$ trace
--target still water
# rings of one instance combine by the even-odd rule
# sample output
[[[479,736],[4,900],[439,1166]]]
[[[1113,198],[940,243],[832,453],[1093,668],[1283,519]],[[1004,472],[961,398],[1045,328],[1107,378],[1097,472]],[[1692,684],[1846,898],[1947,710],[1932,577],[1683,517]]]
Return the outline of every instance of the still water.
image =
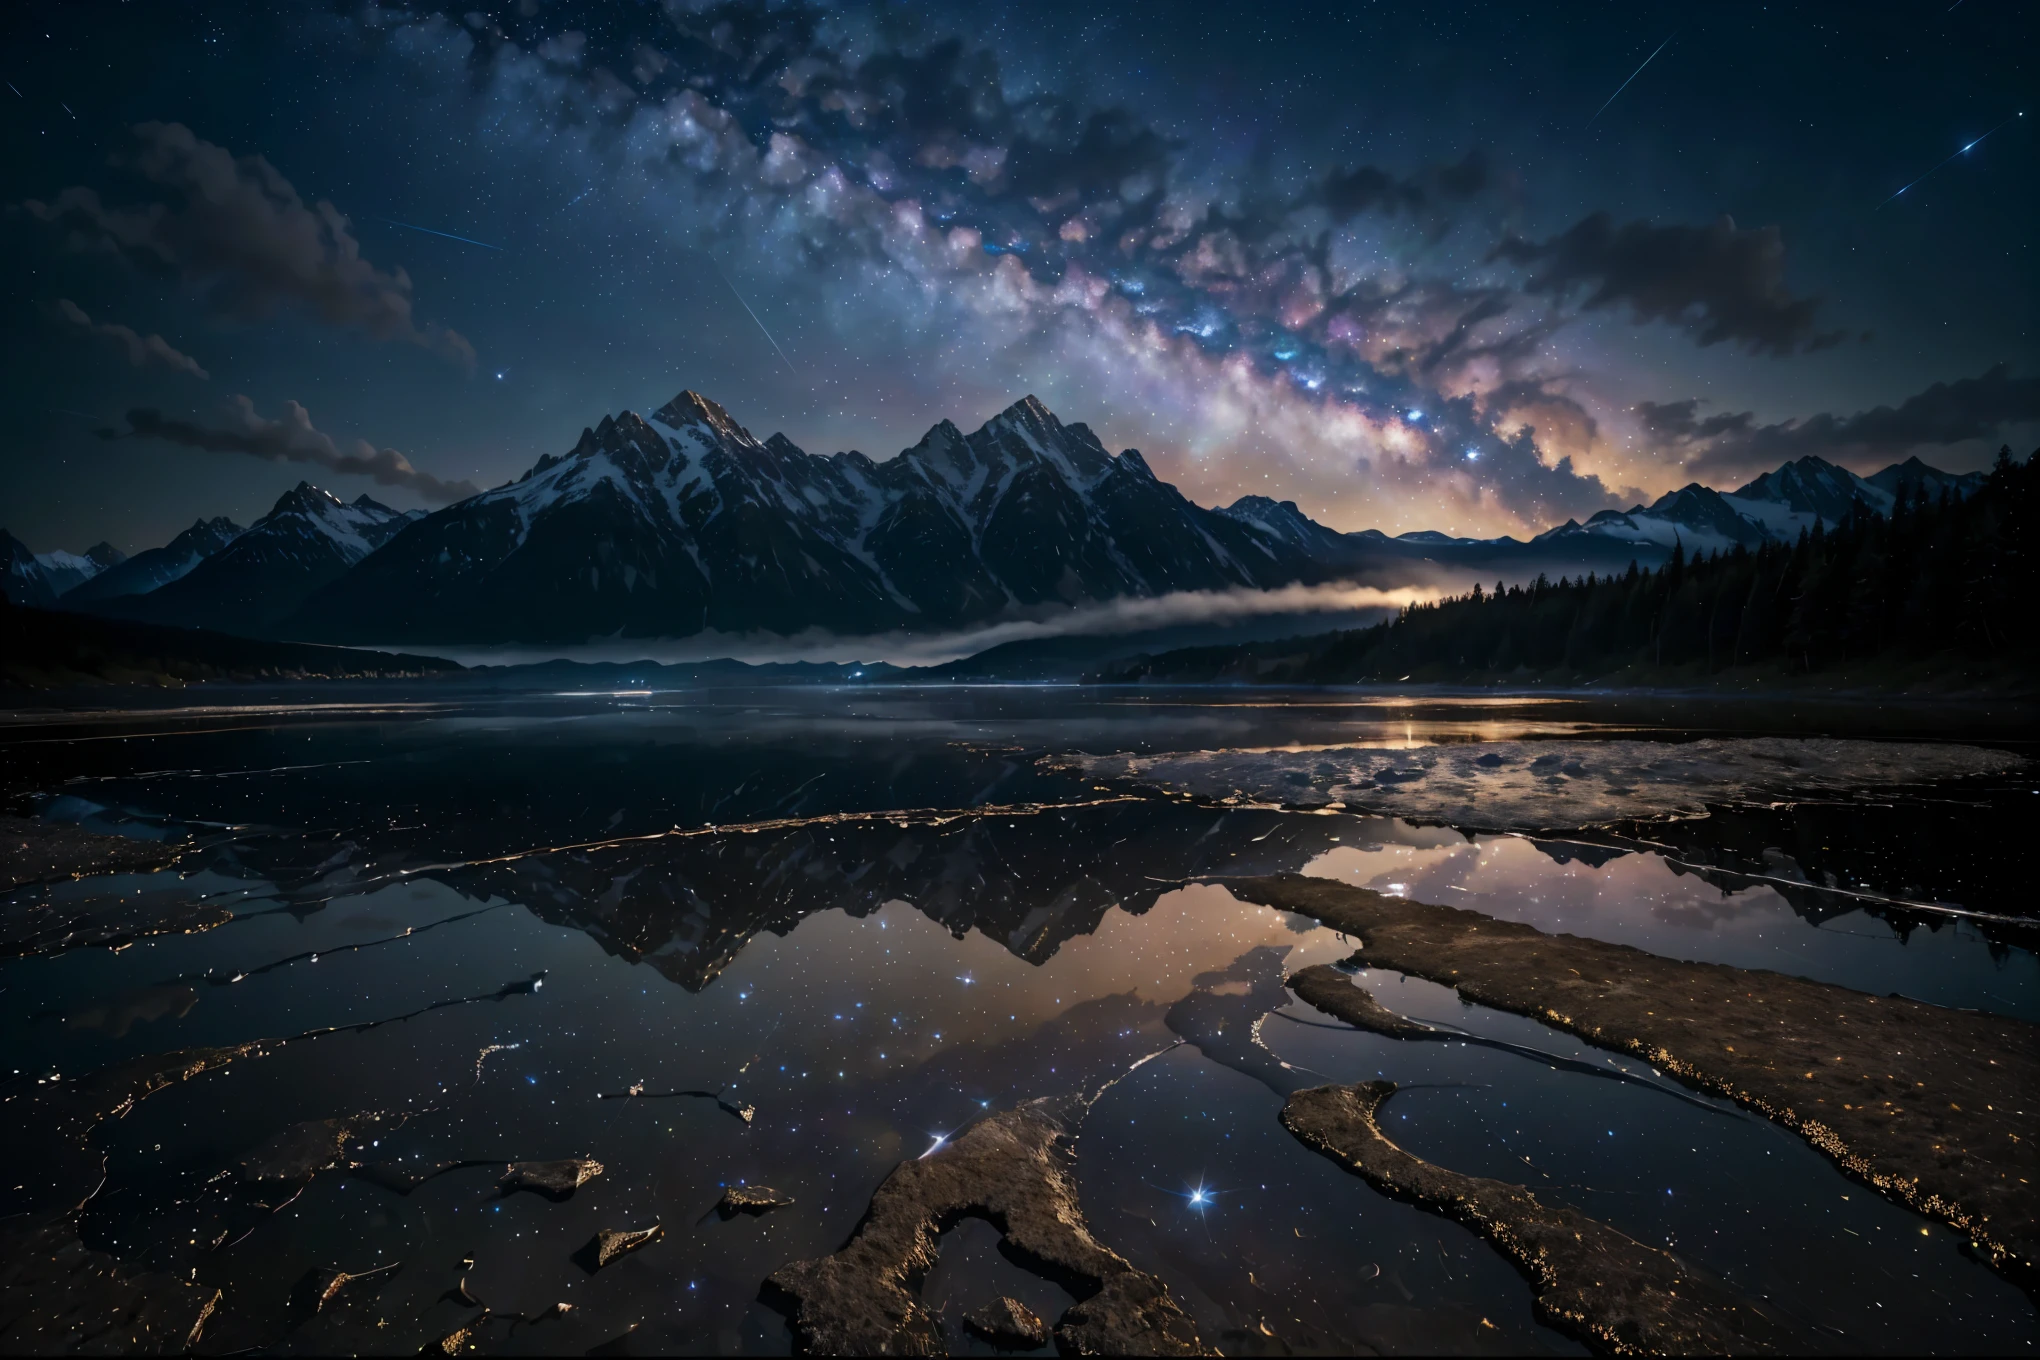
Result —
[[[312,1036],[154,1096],[100,1130],[109,1176],[82,1219],[88,1245],[226,1291],[200,1349],[411,1352],[491,1308],[484,1351],[784,1353],[793,1338],[760,1289],[777,1267],[841,1247],[886,1173],[986,1114],[1039,1095],[1096,1094],[1077,1142],[1076,1178],[1095,1235],[1168,1286],[1207,1342],[1228,1353],[1580,1351],[1534,1318],[1528,1284],[1469,1230],[1381,1194],[1297,1141],[1276,1119],[1286,1090],[1330,1081],[1395,1080],[1384,1127],[1410,1152],[1458,1171],[1514,1181],[1699,1263],[1843,1351],[2030,1353],[2040,1338],[2034,1300],[1968,1255],[1958,1237],[1855,1184],[1793,1134],[1530,1020],[1464,1004],[1448,989],[1382,972],[1361,978],[1390,1009],[1547,1054],[1549,1062],[1480,1043],[1398,1041],[1335,1026],[1283,990],[1287,973],[1352,952],[1316,923],[1234,900],[1221,876],[1296,870],[1652,950],[2040,1021],[2040,973],[2030,928],[1993,919],[2030,912],[2034,779],[2017,776],[1726,809],[1685,822],[1533,839],[1356,814],[1205,803],[1096,782],[1040,759],[1057,753],[1433,743],[1849,728],[1880,735],[1962,734],[2008,744],[1973,715],[1769,714],[1750,709],[985,688],[934,691],[787,689],[527,695],[350,689],[295,703],[252,693],[123,713],[19,715],[0,732],[6,796],[18,809],[100,830],[193,843],[179,869],[16,889],[0,911],[81,898],[223,903],[234,917],[216,928],[0,963],[6,1082],[78,1076],[131,1056],[274,1036]],[[1071,1298],[1000,1253],[996,1230],[971,1219],[949,1231],[921,1293],[958,1352],[983,1351],[959,1317],[1003,1293],[1053,1322]],[[443,1172],[409,1188],[328,1172],[291,1197],[237,1191],[233,1169],[288,1124],[377,1112],[355,1159]],[[564,1200],[498,1191],[504,1162],[582,1156],[605,1170]],[[662,1239],[597,1272],[575,1258],[597,1230],[660,1227]],[[727,1186],[770,1186],[794,1204],[758,1218],[712,1212]],[[303,1304],[312,1271],[383,1268],[318,1312]]]

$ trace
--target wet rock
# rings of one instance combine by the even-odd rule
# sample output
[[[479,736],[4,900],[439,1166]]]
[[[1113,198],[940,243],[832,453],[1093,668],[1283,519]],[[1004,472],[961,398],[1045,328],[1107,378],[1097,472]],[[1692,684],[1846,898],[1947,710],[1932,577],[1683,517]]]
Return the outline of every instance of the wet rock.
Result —
[[[473,1349],[478,1342],[482,1332],[494,1315],[485,1310],[472,1320],[426,1345],[421,1352],[425,1354],[458,1355]]]
[[[500,1182],[501,1192],[506,1195],[521,1189],[531,1190],[556,1200],[565,1199],[582,1185],[603,1173],[602,1164],[589,1158],[570,1158],[550,1161],[511,1163]]]
[[[248,1182],[301,1183],[342,1163],[347,1146],[384,1121],[380,1113],[366,1113],[344,1118],[331,1118],[294,1124],[277,1133],[240,1163],[242,1178]]]
[[[361,1272],[351,1272],[331,1267],[316,1268],[305,1276],[294,1291],[293,1302],[295,1310],[302,1314],[316,1314],[322,1312],[346,1290],[362,1281],[371,1281],[376,1289],[400,1268],[400,1263],[392,1263]]]
[[[1355,961],[1448,985],[1474,1003],[1532,1017],[1610,1050],[1633,1054],[1691,1084],[1723,1095],[1796,1131],[1850,1172],[1900,1203],[1966,1231],[1987,1260],[2026,1282],[2040,1278],[2040,1140],[2032,1137],[2032,1093],[2040,1088],[2040,1027],[2021,1021],[1863,993],[1766,971],[1666,959],[1626,946],[1541,931],[1458,908],[1421,904],[1320,878],[1287,874],[1224,881],[1240,899],[1309,916],[1362,941]]]
[[[152,1272],[130,1272],[110,1255],[85,1247],[69,1214],[59,1220],[0,1234],[0,1351],[9,1354],[78,1352],[182,1353],[195,1346],[221,1298],[220,1290]]]
[[[1044,1322],[1017,1300],[1002,1296],[965,1315],[962,1321],[969,1330],[995,1347],[1002,1349],[1037,1349],[1048,1343],[1048,1330]]]
[[[1337,970],[1324,964],[1298,971],[1288,981],[1288,987],[1296,996],[1317,1009],[1355,1026],[1387,1037],[1403,1039],[1423,1039],[1437,1037],[1432,1027],[1396,1014],[1381,1006],[1367,990],[1356,986]]]
[[[663,1226],[655,1225],[651,1228],[640,1230],[599,1230],[593,1239],[577,1254],[577,1258],[591,1273],[607,1266],[623,1256],[638,1250],[663,1236]]]
[[[945,1146],[896,1168],[877,1191],[853,1239],[833,1256],[791,1263],[768,1278],[806,1350],[827,1353],[934,1355],[945,1350],[940,1330],[913,1292],[913,1285],[935,1264],[940,1231],[965,1216],[982,1217],[1003,1231],[1007,1249],[1038,1273],[1059,1283],[1080,1299],[1055,1326],[1055,1339],[1064,1352],[1183,1355],[1206,1354],[1191,1323],[1161,1281],[1138,1270],[1091,1236],[1070,1173],[1070,1121],[1085,1108],[1076,1097],[1038,1099],[980,1121]]]
[[[94,874],[152,871],[174,863],[185,847],[167,842],[93,833],[71,824],[0,815],[0,892],[32,883],[72,879]]]
[[[1315,1008],[1357,1028],[1400,1040],[1430,1040],[1463,1046],[1480,1046],[1526,1058],[1555,1069],[1591,1078],[1637,1086],[1684,1103],[1713,1116],[1740,1120],[1746,1116],[1643,1076],[1608,1065],[1598,1065],[1534,1047],[1415,1020],[1389,1011],[1338,969],[1324,964],[1299,971],[1288,980],[1288,989]],[[1292,1088],[1278,1088],[1278,1094],[1287,1095]]]
[[[795,1201],[767,1187],[737,1186],[727,1188],[715,1210],[726,1222],[740,1214],[759,1216],[778,1208],[791,1206]]]
[[[1643,1244],[1566,1206],[1545,1205],[1523,1186],[1454,1172],[1416,1158],[1385,1138],[1375,1119],[1379,1107],[1396,1089],[1393,1083],[1375,1082],[1352,1086],[1324,1086],[1299,1091],[1289,1098],[1280,1118],[1300,1140],[1354,1170],[1378,1188],[1455,1219],[1483,1235],[1530,1277],[1543,1319],[1602,1349],[1621,1354],[1764,1354],[1805,1352],[1814,1341],[1672,1253]]]

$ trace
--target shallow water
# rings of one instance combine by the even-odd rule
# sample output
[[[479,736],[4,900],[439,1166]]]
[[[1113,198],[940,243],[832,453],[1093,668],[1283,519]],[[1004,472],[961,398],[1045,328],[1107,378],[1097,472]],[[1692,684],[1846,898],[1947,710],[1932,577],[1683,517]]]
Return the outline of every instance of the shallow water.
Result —
[[[8,902],[208,895],[237,912],[220,928],[0,964],[9,1086],[164,1050],[339,1028],[153,1096],[100,1132],[110,1176],[83,1219],[92,1246],[227,1290],[203,1348],[409,1351],[471,1318],[457,1286],[504,1314],[575,1303],[567,1318],[485,1332],[485,1349],[780,1352],[792,1337],[759,1288],[776,1267],[840,1247],[887,1171],[986,1113],[1041,1094],[1098,1093],[1077,1140],[1077,1180],[1097,1237],[1167,1283],[1206,1340],[1226,1351],[1576,1351],[1533,1318],[1528,1284],[1470,1231],[1376,1193],[1280,1126],[1281,1092],[1326,1081],[1397,1080],[1384,1122],[1410,1151],[1456,1170],[1517,1181],[1705,1266],[1848,1351],[2026,1351],[2040,1340],[2033,1300],[1966,1254],[1958,1238],[1853,1183],[1797,1137],[1530,1020],[1464,1005],[1448,990],[1382,973],[1365,980],[1390,1008],[1550,1054],[1548,1062],[1473,1043],[1397,1041],[1334,1027],[1282,990],[1286,973],[1351,952],[1334,933],[1187,879],[1296,869],[1652,950],[2040,1020],[2040,968],[2029,927],[1923,909],[1923,902],[2000,917],[2025,912],[2033,780],[2022,775],[1715,812],[1673,827],[1622,825],[1572,837],[1475,834],[1376,816],[1203,804],[1090,780],[1039,761],[1050,753],[1649,738],[1779,729],[1755,710],[1608,711],[1562,701],[1396,703],[986,688],[935,692],[801,689],[528,696],[358,691],[329,707],[220,703],[18,721],[0,731],[7,795],[54,819],[202,844],[179,871],[19,889]],[[218,1178],[286,1124],[384,1112],[359,1159],[408,1164],[475,1161],[400,1194],[362,1179],[322,1174],[280,1210]],[[995,1231],[972,1220],[950,1231],[921,1295],[964,1351],[960,1314],[1006,1292],[1053,1321],[1069,1297],[998,1253]],[[503,1161],[592,1155],[606,1170],[563,1202],[495,1190]],[[594,1274],[572,1259],[597,1229],[659,1225],[664,1239]],[[292,1301],[309,1271],[394,1264],[314,1316]],[[769,1184],[796,1203],[759,1219],[711,1214],[724,1185]],[[1918,738],[1932,723],[1882,714],[1860,727]]]

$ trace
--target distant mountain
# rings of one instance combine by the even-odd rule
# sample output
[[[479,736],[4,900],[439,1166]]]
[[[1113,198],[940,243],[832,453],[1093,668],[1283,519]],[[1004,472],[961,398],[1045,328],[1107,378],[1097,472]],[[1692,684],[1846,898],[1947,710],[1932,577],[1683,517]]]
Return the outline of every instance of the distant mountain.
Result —
[[[47,606],[61,595],[124,561],[126,556],[105,541],[80,554],[60,550],[39,554],[0,528],[0,566],[4,566],[6,592],[14,603],[37,607]]]
[[[858,633],[957,626],[1021,607],[1329,579],[1340,566],[1294,536],[1340,537],[1306,521],[1278,530],[1250,511],[1205,510],[1153,475],[1136,450],[1110,455],[1085,425],[1065,425],[1031,396],[967,435],[945,420],[899,456],[880,464],[858,452],[810,456],[779,434],[761,443],[710,400],[685,391],[646,420],[630,412],[601,421],[565,457],[543,457],[522,479],[431,514],[305,602],[283,631],[321,640],[572,643],[598,636],[683,636],[703,630]]]
[[[337,578],[387,542],[422,512],[400,513],[363,495],[350,504],[304,481],[278,499],[272,511],[180,577],[148,593],[83,602],[91,612],[188,627],[203,627],[244,634],[261,634],[295,610],[314,591]]]
[[[1958,474],[1949,474],[1932,467],[1914,456],[1899,464],[1892,465],[1866,479],[1869,484],[1895,496],[1902,489],[1909,495],[1916,497],[1922,487],[1930,498],[1937,500],[1944,492],[1963,499],[1981,489],[1987,480],[1987,474],[1980,471]]]
[[[199,520],[166,545],[138,553],[65,592],[61,601],[68,609],[95,600],[148,593],[182,577],[237,538],[244,530],[224,516]]]
[[[1801,458],[1727,493],[1693,483],[1645,504],[1569,522],[1529,539],[1333,531],[1290,502],[1250,495],[1222,508],[1201,508],[1154,475],[1136,449],[1110,454],[1086,425],[1064,423],[1030,396],[967,435],[946,419],[897,456],[880,463],[858,452],[812,456],[778,433],[761,442],[712,401],[688,390],[646,418],[629,411],[602,419],[563,456],[544,455],[521,478],[437,511],[402,515],[363,496],[351,504],[302,483],[245,533],[223,520],[200,522],[170,544],[114,568],[114,550],[37,556],[11,538],[1,542],[10,589],[19,600],[189,626],[345,644],[570,646],[601,638],[682,637],[704,631],[859,634],[945,630],[1096,601],[1337,581],[1393,588],[1602,573],[1663,562],[1679,543],[1691,554],[1791,540],[1816,523],[1839,524],[1856,505],[1887,513],[1901,492],[1966,497],[1984,483],[1982,474],[1949,475],[1912,458],[1866,479],[1818,458]],[[1040,660],[1067,661],[1054,646]]]
[[[1770,541],[1789,541],[1818,521],[1836,527],[1859,505],[1877,514],[1889,514],[1902,487],[1911,495],[1922,485],[1936,499],[1944,490],[1960,499],[1972,494],[1986,482],[1984,473],[1948,474],[1914,457],[1865,478],[1817,457],[1807,456],[1767,473],[1726,494],[1694,483],[1627,511],[1601,511],[1582,525],[1572,521],[1538,536],[1532,542],[1549,546],[1596,537],[1666,550],[1679,541],[1690,551],[1715,551],[1740,543],[1749,548]]]

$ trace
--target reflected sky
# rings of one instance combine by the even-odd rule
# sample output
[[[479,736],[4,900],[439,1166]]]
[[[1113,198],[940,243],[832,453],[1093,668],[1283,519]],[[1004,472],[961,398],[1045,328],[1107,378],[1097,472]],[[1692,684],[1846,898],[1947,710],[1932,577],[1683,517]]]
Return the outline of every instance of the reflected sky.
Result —
[[[2035,956],[2015,932],[1864,907],[1844,897],[1679,868],[1712,852],[1739,866],[1755,836],[1797,866],[1795,834],[1817,852],[1825,824],[1744,818],[1715,845],[1688,837],[1677,853],[1463,832],[1347,813],[1307,814],[1117,793],[1038,762],[1051,750],[1329,744],[1403,725],[1490,722],[1457,710],[1384,719],[1375,708],[1058,703],[1044,694],[725,694],[629,709],[606,699],[515,698],[429,709],[144,713],[8,729],[8,793],[50,816],[194,845],[180,869],[16,890],[0,913],[78,904],[224,902],[235,919],[212,930],[0,963],[5,1091],[170,1049],[319,1033],[153,1097],[101,1131],[109,1179],[81,1222],[88,1245],[228,1291],[206,1349],[415,1350],[474,1316],[459,1289],[506,1316],[573,1302],[565,1318],[489,1332],[484,1348],[514,1352],[595,1348],[783,1353],[792,1339],[758,1287],[779,1265],[839,1248],[886,1173],[988,1113],[1043,1094],[1097,1095],[1076,1141],[1080,1194],[1100,1240],[1165,1281],[1208,1342],[1225,1350],[1577,1352],[1536,1318],[1522,1277],[1466,1229],[1377,1193],[1279,1125],[1280,1091],[1327,1081],[1397,1080],[1386,1115],[1409,1150],[1457,1170],[1514,1180],[1699,1262],[1846,1349],[2015,1351],[2040,1341],[2033,1303],[1938,1228],[1855,1185],[1796,1137],[1709,1099],[1668,1097],[1645,1066],[1393,973],[1362,979],[1389,1008],[1516,1046],[1394,1041],[1340,1027],[1283,991],[1286,973],[1349,955],[1351,943],[1305,919],[1233,900],[1224,875],[1296,870],[1648,949],[2040,1019]],[[380,1113],[358,1159],[401,1169],[456,1165],[409,1190],[330,1171],[282,1206],[239,1180],[239,1163],[287,1124]],[[961,1314],[1004,1292],[1053,1320],[1068,1297],[1003,1256],[989,1227],[952,1228],[922,1295],[959,1352]],[[606,1170],[560,1203],[496,1188],[506,1161],[593,1156]],[[662,1240],[592,1275],[573,1256],[598,1230],[658,1225]],[[402,1263],[313,1315],[292,1302],[316,1266],[362,1271]],[[1996,784],[1959,813],[1978,837],[2015,819],[2031,789]],[[710,1209],[731,1184],[770,1185],[792,1207],[723,1222]],[[1898,889],[1922,872],[1917,853],[1895,851],[1860,866],[1873,887]],[[1955,865],[1944,894],[1998,894],[1999,879]],[[1869,835],[1937,815],[1924,804],[1883,806]],[[1552,705],[1492,719],[1534,736]]]

